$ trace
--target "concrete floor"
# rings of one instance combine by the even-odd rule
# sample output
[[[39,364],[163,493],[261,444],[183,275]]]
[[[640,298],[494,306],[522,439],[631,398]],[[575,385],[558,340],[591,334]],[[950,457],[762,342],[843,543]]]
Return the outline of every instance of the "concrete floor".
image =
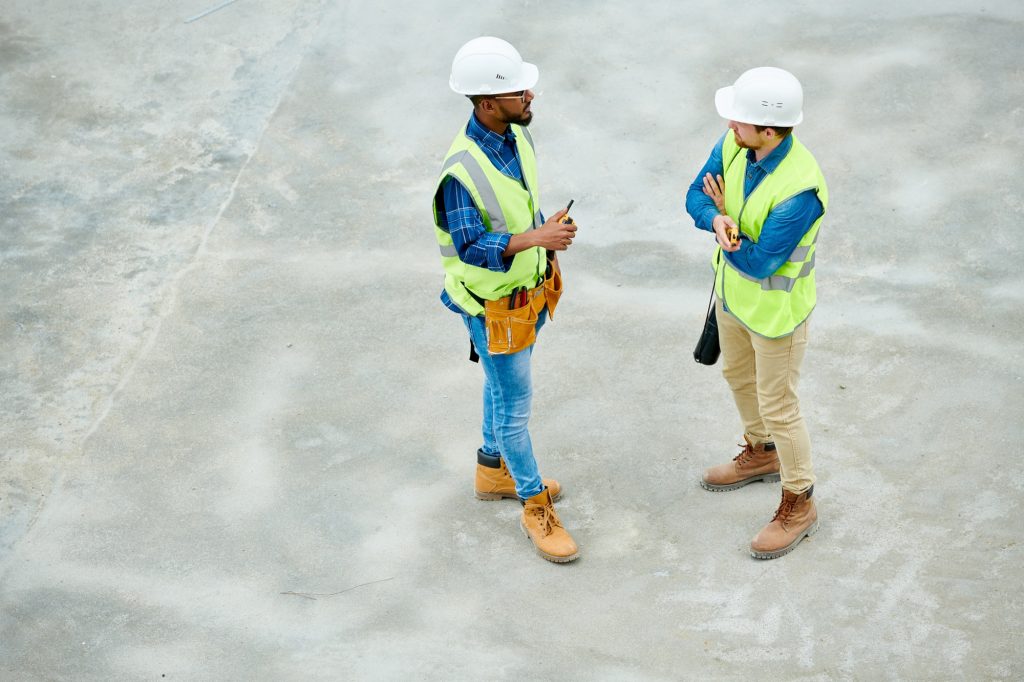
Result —
[[[1019,465],[1024,416],[1021,148],[1024,141],[1024,4],[974,0],[842,3],[770,2],[730,8],[718,3],[361,3],[318,0],[241,1],[186,25],[217,0],[120,3],[5,0],[0,20],[0,673],[4,680],[233,679],[1022,679],[1024,469]],[[773,563],[751,560],[746,545],[777,504],[777,485],[712,495],[697,486],[701,469],[732,455],[740,427],[720,371],[690,361],[710,283],[710,240],[684,214],[681,195],[725,127],[712,108],[713,91],[752,65],[790,68],[806,86],[806,119],[797,132],[821,161],[833,198],[818,257],[819,300],[801,389],[814,444],[822,531],[794,553]],[[477,502],[471,494],[481,381],[460,322],[437,302],[441,279],[428,206],[441,157],[470,109],[446,88],[450,58],[464,41],[482,33],[507,37],[542,70],[534,124],[546,213],[573,199],[581,236],[563,259],[568,292],[536,350],[534,440],[543,471],[567,487],[559,511],[584,552],[579,562],[561,567],[538,559],[517,527],[518,504]]]

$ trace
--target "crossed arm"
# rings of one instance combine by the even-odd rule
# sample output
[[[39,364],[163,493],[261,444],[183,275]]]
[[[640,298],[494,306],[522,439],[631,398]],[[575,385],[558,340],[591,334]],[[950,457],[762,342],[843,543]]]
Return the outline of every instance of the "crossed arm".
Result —
[[[743,272],[753,277],[764,278],[776,272],[788,259],[806,232],[823,213],[823,208],[814,190],[807,190],[775,206],[765,220],[756,243],[742,235],[738,246],[732,246],[725,229],[736,225],[734,218],[725,214],[722,149],[723,136],[714,147],[707,161],[686,192],[686,209],[693,219],[697,228],[713,233],[730,263]],[[744,186],[744,192],[752,191],[753,186]]]

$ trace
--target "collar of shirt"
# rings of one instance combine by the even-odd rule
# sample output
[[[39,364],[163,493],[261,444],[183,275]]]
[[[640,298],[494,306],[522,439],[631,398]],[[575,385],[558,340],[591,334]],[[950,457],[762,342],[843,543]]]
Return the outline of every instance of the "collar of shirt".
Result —
[[[747,149],[747,156],[748,166],[755,168],[767,174],[772,173],[786,156],[792,147],[793,143],[793,139],[792,134],[786,136],[778,146],[767,156],[760,161],[756,161],[755,152],[751,149]]]
[[[504,145],[511,146],[514,150],[516,137],[510,125],[504,136],[498,134],[487,128],[479,121],[474,112],[469,121],[466,132],[468,137],[476,142],[480,146],[491,150],[496,153],[501,153]]]

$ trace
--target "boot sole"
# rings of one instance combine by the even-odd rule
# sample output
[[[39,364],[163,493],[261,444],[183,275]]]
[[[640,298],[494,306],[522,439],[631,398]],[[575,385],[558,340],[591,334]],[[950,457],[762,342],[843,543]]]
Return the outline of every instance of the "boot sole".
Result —
[[[524,534],[534,547],[537,554],[547,561],[555,563],[566,563],[571,562],[577,559],[580,553],[578,552],[566,557],[551,555],[540,550],[533,541],[529,534],[529,533],[524,524],[521,521],[520,526]]]
[[[495,501],[505,499],[512,499],[519,500],[518,496],[514,493],[509,494],[493,493],[487,493],[475,490],[474,492],[476,499],[483,501]],[[558,494],[552,496],[552,501],[556,501],[561,498],[562,490],[559,490]]]
[[[722,485],[712,484],[702,479],[700,485],[706,490],[714,492],[719,492],[735,490],[757,481],[774,482],[780,481],[781,477],[779,473],[771,473],[752,477],[730,484]]]
[[[751,549],[751,556],[756,559],[767,560],[778,558],[785,555],[794,550],[803,539],[811,536],[817,532],[819,528],[819,521],[815,519],[815,522],[801,533],[791,544],[781,549],[771,552],[759,552]]]

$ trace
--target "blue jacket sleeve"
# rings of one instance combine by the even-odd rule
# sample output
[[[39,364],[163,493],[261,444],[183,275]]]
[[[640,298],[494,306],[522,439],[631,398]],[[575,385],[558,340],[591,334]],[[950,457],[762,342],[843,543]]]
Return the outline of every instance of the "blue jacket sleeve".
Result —
[[[479,211],[474,204],[470,193],[456,180],[449,176],[443,183],[444,208],[441,227],[450,233],[459,258],[466,264],[499,272],[507,272],[512,265],[513,257],[506,257],[502,255],[508,245],[511,235],[504,233],[493,233],[487,231]]]
[[[714,177],[723,173],[723,160],[722,153],[724,137],[724,133],[716,144],[705,164],[687,190],[685,202],[687,212],[693,219],[696,227],[706,231],[713,232],[712,221],[719,213],[712,199],[703,193],[703,179],[706,173],[711,173]]]

